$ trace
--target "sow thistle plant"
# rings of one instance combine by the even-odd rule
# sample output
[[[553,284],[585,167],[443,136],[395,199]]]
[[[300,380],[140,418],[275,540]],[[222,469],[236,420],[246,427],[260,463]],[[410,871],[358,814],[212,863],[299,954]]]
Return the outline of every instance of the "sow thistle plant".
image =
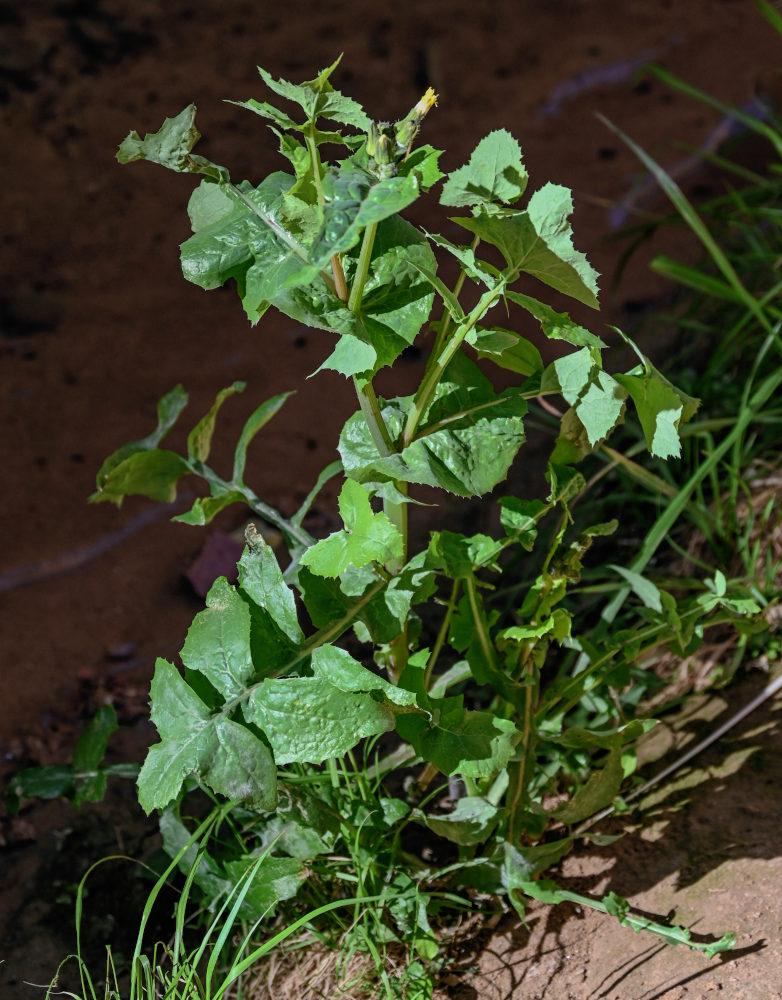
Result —
[[[727,594],[686,615],[646,580],[625,576],[647,606],[640,627],[594,644],[572,633],[568,598],[593,538],[612,533],[615,522],[576,529],[568,507],[585,486],[576,464],[605,440],[634,406],[650,452],[663,458],[679,454],[678,429],[698,408],[644,358],[624,375],[603,370],[601,338],[518,285],[521,278],[597,309],[597,274],[572,242],[570,190],[547,182],[522,203],[528,180],[518,142],[504,129],[485,136],[464,165],[444,175],[438,150],[416,142],[424,118],[437,101],[432,89],[397,123],[376,122],[330,83],[338,62],[300,85],[259,73],[288,110],[254,99],[238,103],[266,121],[290,166],[252,185],[198,154],[194,105],[143,138],[132,131],[119,148],[119,162],[146,160],[201,178],[188,203],[193,235],[180,246],[184,277],[208,290],[232,281],[252,325],[271,307],[322,333],[331,350],[322,366],[353,380],[359,405],[338,436],[339,461],[324,468],[299,511],[287,517],[257,496],[245,478],[248,445],[287,400],[287,393],[262,402],[244,424],[227,479],[207,463],[220,407],[245,385],[228,386],[188,434],[186,455],[162,446],[188,401],[181,386],[162,397],[155,431],[111,454],[98,473],[95,500],[120,502],[131,493],[172,502],[182,478],[195,474],[210,490],[176,520],[203,526],[233,503],[280,531],[287,549],[284,569],[258,529],[248,528],[236,586],[218,578],[191,625],[177,665],[159,658],[151,688],[151,715],[160,735],[138,774],[138,797],[145,811],[159,810],[165,849],[175,858],[190,841],[182,800],[199,786],[221,809],[221,833],[202,846],[193,878],[213,910],[242,883],[242,920],[268,919],[287,898],[302,908],[345,899],[355,911],[343,924],[374,950],[403,939],[429,960],[438,953],[434,919],[448,906],[467,908],[473,899],[504,895],[523,917],[526,899],[575,899],[712,955],[731,946],[730,934],[713,944],[692,943],[688,932],[635,917],[615,894],[599,900],[576,896],[539,877],[572,848],[575,826],[614,801],[634,766],[633,743],[651,722],[617,717],[590,726],[585,699],[599,689],[623,690],[640,649],[670,638],[685,646],[706,613],[734,614]],[[489,494],[503,481],[523,445],[529,402],[549,395],[565,401],[564,412],[548,465],[546,498],[499,497],[497,536],[434,530],[421,551],[410,551],[407,514],[435,489],[466,498]],[[407,396],[378,397],[372,380],[415,343],[428,349],[424,375]],[[465,237],[459,243],[422,230],[401,214],[433,189]],[[339,511],[343,528],[316,540],[305,520],[325,482],[340,476]],[[490,601],[499,571],[518,554],[536,569],[508,614]],[[546,366],[533,341],[505,324],[509,315],[570,349]],[[410,845],[421,838],[450,843],[447,864],[428,863]],[[476,361],[490,362],[514,376],[512,387],[497,391]],[[438,275],[438,255],[455,257],[460,275],[451,288]],[[557,665],[558,648],[580,651],[579,669],[562,673]],[[195,864],[195,846],[182,863]]]

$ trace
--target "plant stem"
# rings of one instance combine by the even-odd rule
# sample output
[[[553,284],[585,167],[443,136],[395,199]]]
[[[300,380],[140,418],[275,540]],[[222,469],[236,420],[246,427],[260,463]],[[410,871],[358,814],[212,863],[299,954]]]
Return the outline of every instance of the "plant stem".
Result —
[[[314,124],[310,122],[310,133],[304,136],[311,159],[313,178],[317,195],[319,207],[322,213],[325,205],[325,196],[323,190],[321,174],[321,161],[318,148],[313,134]],[[348,297],[347,283],[339,254],[334,254],[331,258],[331,264],[335,293],[341,301],[346,302]]]
[[[364,288],[368,275],[372,252],[377,230],[377,223],[372,223],[365,228],[361,247],[348,303],[349,310],[356,314],[360,312]]]
[[[446,341],[452,318],[450,312],[445,308],[440,330],[437,335],[434,346],[429,359],[430,363],[439,355]],[[456,282],[453,289],[453,294],[454,298],[458,299],[466,279],[466,271],[462,269]],[[470,249],[474,252],[480,242],[480,237],[476,235],[473,240]]]
[[[395,450],[383,418],[371,379],[361,380],[354,376],[354,383],[363,415],[379,453],[383,458],[393,454]],[[365,284],[368,276],[373,248],[378,226],[374,222],[365,228],[355,274],[347,304],[350,311],[358,315],[361,309]],[[398,572],[406,561],[408,544],[407,507],[405,502],[396,502],[385,499],[384,510],[389,519],[399,530],[403,541],[401,558],[388,564],[386,568],[392,574]],[[392,660],[397,678],[405,667],[407,656],[407,627],[392,645],[399,647],[395,655],[392,651]],[[407,493],[407,483],[396,482],[395,486],[402,495]]]
[[[529,676],[531,683],[523,689],[524,704],[523,709],[521,760],[513,763],[509,768],[509,791],[508,806],[509,822],[508,839],[511,844],[518,845],[521,838],[521,812],[529,804],[528,786],[531,767],[534,762],[534,749],[536,729],[534,715],[534,703],[537,698],[538,682],[532,650],[525,645],[522,652],[522,665]]]
[[[454,579],[445,614],[432,651],[426,666],[423,681],[424,690],[429,691],[432,674],[441,650],[449,632],[451,620],[458,600],[460,585],[459,579]]]
[[[431,403],[438,385],[448,365],[455,355],[468,333],[486,312],[503,293],[505,283],[500,283],[497,287],[484,293],[474,308],[454,332],[450,339],[445,343],[431,368],[426,374],[416,394],[406,422],[402,438],[402,447],[407,447],[412,441],[422,418]]]

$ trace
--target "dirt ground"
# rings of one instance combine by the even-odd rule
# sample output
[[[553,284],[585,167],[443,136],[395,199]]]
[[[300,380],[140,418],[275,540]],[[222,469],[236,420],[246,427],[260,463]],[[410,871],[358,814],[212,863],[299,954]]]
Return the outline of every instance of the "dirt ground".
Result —
[[[307,78],[345,52],[336,82],[378,119],[399,117],[433,84],[441,102],[426,124],[426,141],[447,149],[446,168],[459,165],[486,131],[506,126],[521,140],[533,188],[551,179],[574,188],[576,244],[604,275],[601,322],[629,327],[659,303],[667,288],[646,269],[653,245],[634,258],[617,287],[611,281],[622,247],[605,239],[639,173],[633,157],[593,115],[599,110],[669,166],[686,162],[690,145],[709,143],[720,116],[636,72],[650,58],[727,102],[744,104],[779,65],[782,43],[748,0],[449,0],[400,0],[392,5],[291,0],[284,5],[206,0],[30,0],[0,5],[0,153],[5,177],[0,250],[0,395],[2,399],[3,549],[0,558],[0,619],[5,706],[0,716],[0,764],[6,777],[21,766],[64,760],[83,722],[102,701],[113,700],[125,727],[113,753],[125,760],[153,736],[143,713],[155,656],[174,656],[200,600],[183,576],[205,543],[201,530],[168,523],[169,510],[139,500],[117,508],[85,503],[102,459],[121,443],[150,431],[157,398],[181,380],[190,393],[193,420],[207,409],[219,388],[243,378],[249,388],[222,411],[216,464],[230,453],[240,427],[257,402],[290,388],[299,394],[251,446],[251,482],[261,497],[290,515],[333,454],[338,428],[355,407],[350,386],[332,372],[307,380],[330,350],[327,335],[311,334],[284,317],[267,316],[254,331],[245,323],[232,291],[205,293],[180,278],[177,246],[187,235],[189,180],[143,164],[121,168],[114,161],[116,146],[130,129],[148,132],[195,100],[205,155],[254,180],[277,165],[273,139],[257,118],[222,100],[263,96],[255,65],[290,79]],[[643,910],[691,924],[697,933],[739,932],[739,949],[722,962],[665,948],[592,914],[534,909],[528,934],[517,922],[504,924],[452,980],[453,997],[646,1000],[723,996],[736,1000],[768,1000],[782,995],[780,871],[782,747],[777,704],[761,711],[650,804],[638,829],[610,848],[593,849],[567,860],[562,875],[581,891],[617,890]],[[116,788],[108,806],[78,813],[58,802],[29,807],[17,821],[3,820],[0,873],[0,993],[11,1000],[37,996],[61,957],[73,947],[70,910],[81,867],[109,853],[143,854],[152,837],[127,788]],[[95,893],[95,930],[133,922]],[[698,169],[681,177],[685,191],[706,194],[714,178]],[[658,210],[663,203],[644,188],[640,208]],[[405,369],[380,392],[404,388]],[[218,527],[231,531],[240,515],[229,515]],[[328,493],[321,504],[324,523],[330,516]],[[731,704],[751,695],[736,687]]]

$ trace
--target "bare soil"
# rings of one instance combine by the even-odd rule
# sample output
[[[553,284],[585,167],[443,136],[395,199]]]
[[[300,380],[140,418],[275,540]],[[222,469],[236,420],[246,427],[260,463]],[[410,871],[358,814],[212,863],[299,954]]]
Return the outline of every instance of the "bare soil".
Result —
[[[187,237],[188,180],[145,165],[119,169],[112,157],[128,130],[150,131],[192,101],[198,103],[204,153],[251,180],[276,167],[273,139],[257,118],[222,100],[262,95],[256,64],[286,78],[307,78],[345,52],[337,82],[378,118],[398,118],[433,84],[441,103],[426,125],[426,140],[447,150],[446,167],[460,165],[483,133],[506,126],[521,140],[534,187],[552,179],[574,189],[576,243],[604,275],[600,322],[628,327],[658,306],[667,289],[646,267],[661,243],[645,246],[616,285],[611,282],[622,246],[609,241],[613,215],[639,175],[635,160],[593,114],[601,111],[667,165],[687,165],[688,149],[710,142],[720,115],[635,73],[650,58],[725,101],[743,105],[779,65],[780,41],[748,0],[494,0],[400,0],[394,5],[293,0],[283,5],[211,0],[29,0],[24,4],[0,3],[0,159],[5,167],[0,294],[3,501],[0,622],[6,699],[0,718],[0,764],[6,776],[21,766],[66,760],[81,726],[98,705],[112,700],[124,724],[113,757],[132,760],[154,735],[145,718],[146,687],[157,655],[174,656],[200,600],[184,576],[205,543],[200,530],[168,523],[170,511],[139,501],[116,508],[85,503],[101,460],[119,444],[150,431],[158,397],[181,380],[191,394],[193,419],[206,410],[220,387],[243,378],[249,390],[223,410],[217,459],[228,456],[243,421],[259,400],[293,388],[298,394],[251,447],[252,481],[259,495],[289,514],[334,453],[338,428],[355,407],[349,385],[331,372],[307,379],[331,349],[327,335],[307,332],[283,317],[267,317],[256,331],[246,326],[232,291],[205,293],[180,278],[177,245]],[[692,924],[699,934],[737,930],[741,947],[723,962],[661,947],[594,914],[532,908],[528,930],[507,920],[443,983],[453,997],[644,1000],[724,996],[736,1000],[768,1000],[782,995],[780,880],[780,736],[777,703],[764,710],[646,805],[635,830],[609,848],[590,848],[565,861],[562,878],[582,892],[615,889],[649,912]],[[70,916],[76,883],[87,865],[110,853],[142,854],[154,844],[154,829],[137,810],[130,787],[116,787],[105,805],[77,813],[64,803],[30,804],[18,819],[3,819],[0,875],[0,993],[12,1000],[33,997],[74,942]],[[131,933],[143,883],[128,873],[120,885],[90,898],[91,932]],[[680,182],[695,197],[716,189],[711,173],[687,169]],[[381,391],[401,390],[414,367],[382,380]],[[675,233],[664,246],[694,259],[694,246]],[[643,187],[639,208],[665,209],[652,190]],[[318,512],[325,527],[333,515],[328,492]],[[236,529],[240,515],[228,514],[217,528]],[[739,686],[728,695],[733,705],[751,694]],[[665,344],[644,344],[664,364]],[[747,145],[760,166],[770,155]]]

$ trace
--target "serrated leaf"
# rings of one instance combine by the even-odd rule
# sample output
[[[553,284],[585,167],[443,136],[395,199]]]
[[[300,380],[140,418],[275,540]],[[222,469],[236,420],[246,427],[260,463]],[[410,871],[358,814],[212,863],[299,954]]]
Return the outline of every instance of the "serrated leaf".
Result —
[[[301,564],[307,566],[318,576],[336,577],[350,566],[359,568],[376,561],[382,565],[402,556],[403,543],[401,533],[384,512],[374,513],[371,508],[369,495],[361,485],[354,480],[346,479],[339,497],[340,512],[345,528],[312,545],[300,558]]]
[[[476,257],[475,251],[470,245],[456,245],[441,235],[429,233],[429,238],[437,245],[447,250],[458,260],[467,276],[478,283],[484,284],[488,288],[496,287],[499,277],[499,272],[497,268]]]
[[[438,161],[443,151],[426,144],[424,144],[412,150],[407,157],[398,164],[398,170],[401,175],[415,173],[419,181],[420,186],[423,191],[427,191],[445,175],[439,168]]]
[[[173,118],[166,118],[160,129],[154,133],[147,133],[142,140],[135,130],[131,131],[119,147],[116,158],[122,164],[145,159],[178,172],[202,173],[216,181],[228,181],[227,170],[200,156],[192,154],[191,150],[200,138],[200,134],[195,126],[196,106],[191,104],[178,115]]]
[[[151,717],[161,737],[161,741],[150,748],[139,775],[138,782],[139,803],[148,814],[156,808],[163,808],[178,795],[186,777],[195,772],[212,757],[217,747],[217,740],[209,708],[194,692],[171,663],[158,658],[151,686]]]
[[[301,128],[297,122],[268,102],[260,102],[255,99],[250,99],[243,101],[232,101],[230,102],[253,112],[269,120],[282,129],[297,129]]]
[[[230,202],[222,202],[223,214],[218,213],[219,206],[212,203],[210,217],[214,220],[200,228],[180,246],[180,256],[183,273],[186,279],[207,290],[219,287],[232,277],[243,280],[249,267],[258,257],[265,259],[285,259],[291,252],[291,246],[257,212],[272,220],[285,192],[295,180],[291,175],[283,172],[276,172],[266,177],[258,187],[254,188],[246,182],[239,184]],[[200,187],[190,196],[194,206],[188,210],[200,220],[204,195]]]
[[[255,436],[278,411],[293,393],[287,392],[275,396],[261,404],[250,416],[245,423],[235,449],[232,479],[234,483],[242,483],[246,462],[247,448]]]
[[[451,812],[443,815],[427,815],[425,819],[427,825],[434,833],[462,846],[474,846],[483,842],[490,836],[500,817],[500,810],[484,798],[477,796],[466,796],[459,799]]]
[[[304,111],[309,121],[314,122],[321,117],[352,126],[362,131],[368,131],[371,120],[356,101],[343,95],[330,84],[329,78],[341,61],[341,55],[334,63],[320,72],[316,78],[297,85],[282,79],[276,80],[264,69],[258,67],[259,72],[267,86],[274,92],[299,105]]]
[[[346,474],[359,481],[397,480],[439,487],[461,496],[487,493],[504,478],[525,437],[523,421],[527,406],[519,389],[509,389],[498,395],[476,366],[464,354],[457,354],[437,388],[434,399],[413,442],[400,453],[385,457],[379,455],[360,412],[347,421],[341,434],[339,448]],[[399,440],[413,398],[389,400],[381,410],[391,438]]]
[[[182,662],[189,668],[201,672],[227,701],[243,693],[248,680],[254,672],[250,647],[250,611],[248,606],[224,577],[220,577],[213,584],[206,598],[207,609],[197,614],[188,631],[186,640],[181,652]]]
[[[440,203],[449,206],[492,206],[498,202],[508,205],[517,201],[523,194],[529,177],[523,165],[520,145],[507,130],[496,130],[481,140],[473,152],[467,164],[450,173],[441,193]]]
[[[454,219],[457,223],[498,248],[507,262],[507,277],[512,281],[521,272],[530,274],[551,287],[597,309],[597,273],[588,262],[584,254],[573,247],[571,226],[567,220],[572,210],[572,199],[570,189],[549,183],[532,195],[526,210],[499,215],[482,213],[476,217]]]
[[[467,536],[445,530],[433,533],[426,554],[426,566],[443,571],[449,578],[456,579],[470,577],[475,569],[486,567],[497,569],[496,560],[503,549],[505,543],[483,534]]]
[[[578,347],[592,347],[600,349],[607,347],[605,342],[599,337],[580,325],[574,322],[567,313],[558,313],[552,307],[530,296],[509,289],[506,294],[509,299],[532,315],[540,324],[541,329],[545,336],[551,339],[558,339]]]
[[[365,286],[360,315],[354,313],[330,291],[320,274],[309,285],[279,289],[273,300],[274,307],[302,324],[341,335],[335,350],[322,366],[349,376],[366,373],[368,377],[384,366],[391,364],[414,339],[429,316],[434,296],[419,274],[418,266],[436,267],[434,256],[424,237],[407,221],[396,215],[381,222],[376,233],[370,270]],[[354,256],[348,255],[343,263],[350,275],[355,265]]]
[[[380,179],[365,171],[345,168],[333,168],[323,177],[323,188],[325,200],[323,226],[319,237],[309,249],[310,261],[318,268],[324,267],[335,254],[345,252],[357,244],[365,228],[369,225],[377,224],[401,211],[417,199],[419,192],[418,184],[414,175],[402,176]]]
[[[697,409],[699,402],[675,389],[668,381],[658,377],[656,371],[642,375],[618,374],[614,377],[629,394],[634,403],[649,451],[660,458],[679,457],[681,450],[678,429],[681,422],[690,419]]]
[[[217,415],[224,401],[232,395],[243,392],[247,384],[236,380],[232,385],[219,391],[212,406],[208,412],[195,426],[188,436],[187,443],[188,455],[191,460],[203,462],[207,461],[211,448],[211,443]]]
[[[259,608],[264,610],[295,645],[303,644],[305,638],[299,624],[293,591],[285,582],[274,552],[251,523],[246,532],[247,545],[238,563],[239,587]]]
[[[586,432],[591,447],[605,438],[621,420],[627,391],[611,376],[602,370],[592,349],[585,347],[580,350],[556,360],[553,365],[563,398],[569,403]]]
[[[571,467],[550,462],[547,469],[546,478],[550,485],[550,493],[547,499],[551,503],[558,503],[566,505],[584,489],[586,484],[583,474]]]
[[[500,505],[500,522],[507,536],[519,542],[527,551],[531,551],[537,536],[537,523],[551,507],[540,500],[529,501],[514,497],[501,497],[498,501]]]

